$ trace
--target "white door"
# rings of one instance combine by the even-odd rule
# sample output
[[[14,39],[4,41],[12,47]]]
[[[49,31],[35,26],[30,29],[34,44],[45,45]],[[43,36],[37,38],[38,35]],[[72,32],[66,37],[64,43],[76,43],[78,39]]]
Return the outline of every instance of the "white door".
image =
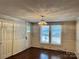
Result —
[[[13,46],[12,43],[13,37],[13,33],[14,35],[13,30],[13,24],[7,21],[3,21],[2,24],[2,35],[1,33],[2,37],[2,48],[3,52],[2,53],[4,58],[2,59],[12,56],[12,52],[13,48],[12,50]]]
[[[0,59],[4,59],[3,49],[3,45],[2,34],[2,22],[0,22]]]
[[[26,42],[26,48],[30,48],[31,46],[31,37],[30,39],[31,35],[31,32],[30,34],[31,30],[31,24],[30,23],[26,23],[26,30],[27,42],[26,40],[27,44]]]
[[[14,25],[14,41],[13,54],[16,54],[26,49],[26,45],[27,43],[25,37],[26,35],[25,22],[16,22]]]

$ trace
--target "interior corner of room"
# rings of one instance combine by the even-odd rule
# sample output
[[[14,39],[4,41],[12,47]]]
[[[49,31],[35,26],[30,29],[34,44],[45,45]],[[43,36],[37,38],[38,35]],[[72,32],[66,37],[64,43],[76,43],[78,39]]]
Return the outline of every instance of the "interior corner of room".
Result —
[[[33,59],[33,58],[38,59],[38,58],[42,59],[41,56],[41,55],[47,57],[47,59],[56,59],[56,56],[60,58],[58,59],[62,59],[66,56],[63,57],[59,57],[58,53],[63,55],[69,53],[73,53],[71,54],[74,55],[78,58],[73,58],[73,56],[69,59],[78,59],[79,57],[79,25],[79,1],[77,0],[67,1],[69,0],[63,0],[59,1],[55,0],[50,1],[48,0],[16,0],[10,0],[4,1],[6,0],[0,0],[0,59],[9,59],[9,57],[11,57],[10,59],[16,59],[20,58],[22,59],[27,56],[29,55],[31,56],[27,57],[29,59]],[[40,53],[43,51],[46,55]],[[42,21],[42,23],[40,24],[38,23]],[[34,52],[35,54],[35,55],[33,54]],[[51,56],[51,57],[49,56],[50,54]],[[54,54],[55,52],[55,56]],[[69,58],[69,54],[68,55]],[[48,58],[47,56],[48,54]],[[52,56],[53,54],[53,58]],[[28,57],[32,57],[30,58]],[[67,57],[66,59],[68,59]],[[62,53],[63,52],[65,53]],[[33,55],[35,56],[32,56]]]

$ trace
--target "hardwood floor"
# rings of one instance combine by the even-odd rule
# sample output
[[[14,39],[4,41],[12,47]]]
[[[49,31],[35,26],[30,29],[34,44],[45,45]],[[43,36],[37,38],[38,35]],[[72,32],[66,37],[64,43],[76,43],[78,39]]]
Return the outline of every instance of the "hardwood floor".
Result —
[[[77,59],[75,54],[73,53],[60,51],[48,50],[45,49],[33,48],[34,47],[30,48],[29,49],[18,54],[10,57],[6,59]]]

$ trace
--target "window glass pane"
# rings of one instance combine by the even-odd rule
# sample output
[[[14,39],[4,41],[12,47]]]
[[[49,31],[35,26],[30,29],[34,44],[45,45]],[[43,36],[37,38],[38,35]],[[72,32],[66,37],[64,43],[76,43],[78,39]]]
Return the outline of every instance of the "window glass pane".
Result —
[[[61,45],[61,25],[52,25],[51,28],[51,44]]]
[[[40,31],[40,35],[41,39],[40,40],[41,43],[49,43],[49,26],[42,26]]]
[[[31,24],[30,23],[26,23],[27,27],[26,28],[27,32],[31,32]]]

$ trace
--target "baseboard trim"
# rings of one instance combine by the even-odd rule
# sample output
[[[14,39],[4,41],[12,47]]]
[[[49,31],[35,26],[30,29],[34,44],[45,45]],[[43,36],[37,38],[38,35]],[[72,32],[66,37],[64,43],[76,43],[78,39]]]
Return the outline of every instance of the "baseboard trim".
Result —
[[[61,50],[55,50],[43,48],[37,47],[32,47],[30,48],[34,48],[46,50],[54,51],[66,53],[70,53],[75,54],[74,52],[70,52]]]
[[[77,59],[79,59],[79,53],[75,52],[75,53],[77,57]]]
[[[51,51],[55,51],[61,53],[72,54],[73,54],[77,57],[78,56],[74,53],[65,51],[59,50],[54,50],[42,48],[36,47],[31,47],[27,48],[27,49],[20,52],[7,58],[6,59],[19,55],[25,52],[26,51],[28,51],[33,48],[38,49]]]

